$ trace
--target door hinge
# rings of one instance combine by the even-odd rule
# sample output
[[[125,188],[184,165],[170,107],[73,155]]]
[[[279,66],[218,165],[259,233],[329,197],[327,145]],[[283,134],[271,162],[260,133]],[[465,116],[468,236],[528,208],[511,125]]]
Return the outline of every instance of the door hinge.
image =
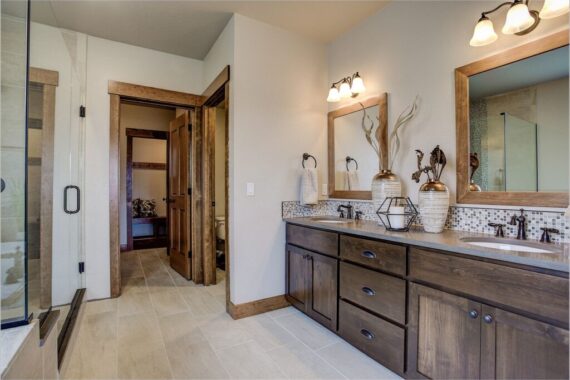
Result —
[[[86,114],[86,107],[82,105],[80,106],[79,115],[80,117],[85,118]]]
[[[212,207],[215,207],[216,206],[215,201],[212,201]]]
[[[85,271],[85,263],[83,262],[79,262],[78,269],[79,269],[79,273],[84,273]]]
[[[188,257],[191,258],[192,258],[192,252],[190,249],[188,252]]]
[[[190,188],[188,188],[188,195],[191,195],[192,193],[192,189]]]

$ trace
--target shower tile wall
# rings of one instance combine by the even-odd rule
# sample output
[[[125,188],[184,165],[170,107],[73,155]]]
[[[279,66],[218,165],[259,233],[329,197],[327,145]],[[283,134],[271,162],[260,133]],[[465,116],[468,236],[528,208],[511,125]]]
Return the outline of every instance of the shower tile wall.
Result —
[[[516,237],[517,227],[507,224],[513,215],[518,214],[518,210],[506,209],[482,208],[450,206],[445,228],[452,230],[491,234],[495,231],[488,226],[488,222],[496,222],[506,224],[505,233],[506,237]],[[317,205],[303,206],[297,201],[282,201],[282,218],[318,216],[337,216],[338,205],[350,203],[355,209],[363,212],[363,219],[379,221],[371,202],[363,201],[322,200]],[[564,213],[547,210],[525,211],[527,219],[527,235],[530,240],[539,240],[541,235],[540,227],[548,226],[560,230],[560,234],[553,235],[552,240],[558,242],[570,242],[570,219],[564,216]],[[421,218],[418,218],[417,225],[421,225]]]

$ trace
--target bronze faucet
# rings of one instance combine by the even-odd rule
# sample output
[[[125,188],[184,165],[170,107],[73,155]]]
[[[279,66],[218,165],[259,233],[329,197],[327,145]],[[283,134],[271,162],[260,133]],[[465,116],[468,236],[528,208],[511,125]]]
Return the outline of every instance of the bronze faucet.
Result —
[[[349,204],[350,205],[339,205],[336,211],[340,213],[340,218],[345,218],[344,210],[342,209],[346,209],[347,213],[346,214],[346,218],[348,219],[352,219],[353,217],[353,206]]]
[[[518,222],[518,228],[517,235],[516,239],[523,240],[527,240],[526,229],[526,218],[524,215],[524,209],[520,209],[520,211],[521,215],[517,216],[518,215],[513,215],[510,222],[508,223],[511,225],[517,225]]]

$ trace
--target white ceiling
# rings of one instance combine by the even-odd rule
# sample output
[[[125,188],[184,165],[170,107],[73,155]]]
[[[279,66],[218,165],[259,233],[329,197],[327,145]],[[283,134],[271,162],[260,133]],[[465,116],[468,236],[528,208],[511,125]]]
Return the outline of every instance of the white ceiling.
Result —
[[[274,25],[324,43],[329,42],[384,6],[388,0],[358,1],[207,1],[134,0],[122,1],[96,0],[76,1],[54,0],[32,1],[31,13],[33,21],[72,30],[107,39],[196,59],[203,59],[233,14],[238,13],[251,18]]]

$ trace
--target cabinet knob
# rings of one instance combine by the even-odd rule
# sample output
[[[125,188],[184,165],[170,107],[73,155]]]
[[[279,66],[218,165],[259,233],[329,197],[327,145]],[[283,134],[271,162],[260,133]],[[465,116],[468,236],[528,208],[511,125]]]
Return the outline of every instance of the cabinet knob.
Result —
[[[366,250],[361,253],[361,256],[366,257],[364,258],[374,259],[376,258],[376,254],[374,252]]]
[[[370,296],[374,296],[376,294],[374,290],[368,287],[363,287],[362,290],[366,295]]]
[[[489,324],[493,322],[493,318],[490,314],[486,314],[488,315],[485,315],[483,319],[485,323]]]
[[[360,332],[367,340],[373,340],[375,337],[375,335],[371,332],[365,329],[361,329]]]
[[[469,311],[469,317],[473,319],[477,319],[479,315],[478,311],[473,309],[474,310]]]

